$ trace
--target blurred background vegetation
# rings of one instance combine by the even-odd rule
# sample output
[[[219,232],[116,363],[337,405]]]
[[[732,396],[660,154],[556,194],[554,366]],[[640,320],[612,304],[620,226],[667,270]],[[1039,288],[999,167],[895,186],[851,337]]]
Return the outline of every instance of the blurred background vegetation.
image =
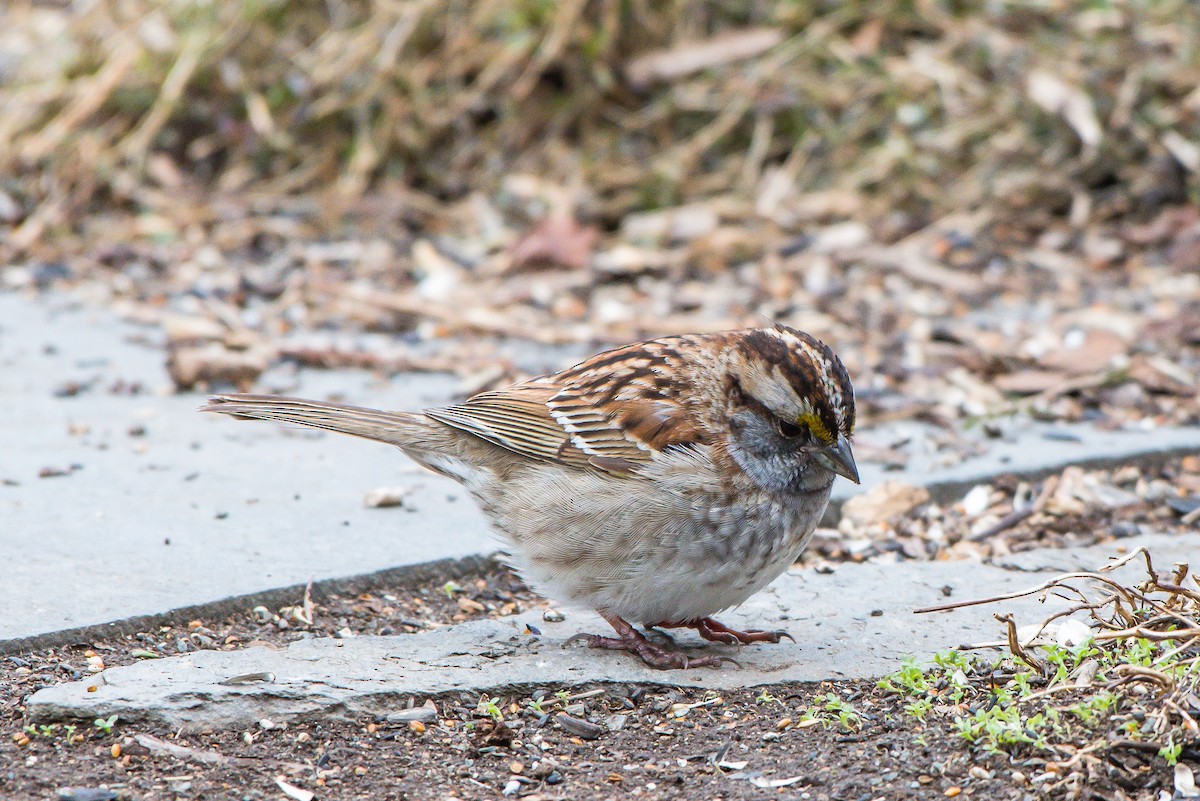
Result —
[[[235,0],[104,0],[63,4],[14,1],[0,15],[0,158],[9,224],[33,221],[41,236],[8,233],[8,255],[72,231],[93,204],[143,209],[163,202],[154,191],[297,193],[334,189],[340,197],[357,197],[393,182],[437,203],[496,186],[511,172],[528,172],[586,189],[578,204],[581,216],[611,230],[625,214],[723,195],[742,200],[784,227],[815,217],[904,215],[897,228],[910,230],[952,210],[994,201],[1061,214],[1086,201],[1093,216],[1143,212],[1194,196],[1200,157],[1200,7],[1185,0],[1114,2],[887,0],[883,2],[722,2],[715,0]]]

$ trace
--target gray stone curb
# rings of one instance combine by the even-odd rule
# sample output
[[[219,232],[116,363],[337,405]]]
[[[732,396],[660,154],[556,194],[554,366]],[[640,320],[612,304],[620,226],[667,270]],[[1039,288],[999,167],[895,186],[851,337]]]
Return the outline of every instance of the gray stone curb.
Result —
[[[409,636],[305,640],[280,650],[258,647],[229,652],[206,651],[112,668],[88,680],[49,687],[35,693],[26,704],[34,720],[92,719],[117,714],[121,720],[197,730],[250,727],[263,718],[280,722],[319,716],[339,718],[395,712],[414,699],[455,691],[478,693],[537,687],[554,691],[586,684],[619,682],[730,689],[794,682],[879,677],[895,670],[907,654],[926,659],[945,648],[1002,638],[994,613],[1013,612],[1021,623],[1038,623],[1066,602],[1051,598],[1044,604],[1034,597],[928,615],[912,615],[912,609],[953,599],[979,598],[1031,587],[1046,578],[1048,565],[1095,570],[1112,555],[1146,545],[1161,568],[1200,552],[1200,536],[1153,535],[1124,541],[1121,545],[1022,554],[1018,570],[966,562],[843,565],[831,574],[794,570],[722,620],[734,626],[787,629],[799,642],[736,648],[708,645],[695,651],[735,654],[744,667],[656,672],[622,653],[591,651],[579,644],[563,648],[562,643],[574,633],[604,631],[604,623],[592,613],[573,613],[563,622],[551,625],[532,612],[501,620],[474,622]],[[1144,567],[1135,560],[1113,575],[1136,582]],[[256,674],[269,674],[269,680],[237,681]],[[690,634],[681,634],[680,643],[700,645]]]

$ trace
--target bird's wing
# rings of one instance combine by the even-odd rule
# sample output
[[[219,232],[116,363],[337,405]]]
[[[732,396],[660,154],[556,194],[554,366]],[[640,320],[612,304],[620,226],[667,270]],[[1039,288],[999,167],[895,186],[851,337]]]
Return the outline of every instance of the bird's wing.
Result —
[[[428,416],[444,424],[469,433],[524,456],[581,468],[593,468],[620,474],[629,473],[671,445],[694,444],[695,430],[683,406],[653,393],[622,392],[618,398],[595,387],[560,381],[560,374],[477,395],[458,405],[427,410]]]

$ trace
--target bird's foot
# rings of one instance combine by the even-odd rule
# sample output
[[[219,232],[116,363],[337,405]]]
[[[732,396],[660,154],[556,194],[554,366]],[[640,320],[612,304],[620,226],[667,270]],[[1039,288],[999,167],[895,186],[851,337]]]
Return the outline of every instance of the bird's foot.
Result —
[[[703,639],[726,644],[748,644],[761,642],[778,643],[783,637],[795,642],[794,637],[785,631],[779,630],[771,631],[757,630],[741,631],[730,628],[711,618],[698,618],[684,621],[667,621],[656,624],[655,628],[695,628]]]
[[[607,637],[589,634],[577,634],[564,642],[564,646],[580,639],[585,640],[590,648],[627,651],[634,654],[649,666],[659,670],[705,667],[718,667],[725,663],[731,663],[740,667],[736,661],[726,656],[712,655],[690,657],[681,651],[669,649],[652,642],[622,618],[605,613],[601,613],[617,632],[618,637]]]

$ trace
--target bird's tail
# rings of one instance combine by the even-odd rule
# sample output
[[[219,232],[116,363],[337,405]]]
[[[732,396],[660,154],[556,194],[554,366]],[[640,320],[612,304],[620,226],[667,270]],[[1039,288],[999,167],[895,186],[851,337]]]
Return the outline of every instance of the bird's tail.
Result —
[[[281,396],[246,394],[224,394],[212,396],[199,411],[227,414],[242,419],[272,420],[342,433],[403,447],[412,445],[423,439],[434,423],[422,414],[394,412]]]

